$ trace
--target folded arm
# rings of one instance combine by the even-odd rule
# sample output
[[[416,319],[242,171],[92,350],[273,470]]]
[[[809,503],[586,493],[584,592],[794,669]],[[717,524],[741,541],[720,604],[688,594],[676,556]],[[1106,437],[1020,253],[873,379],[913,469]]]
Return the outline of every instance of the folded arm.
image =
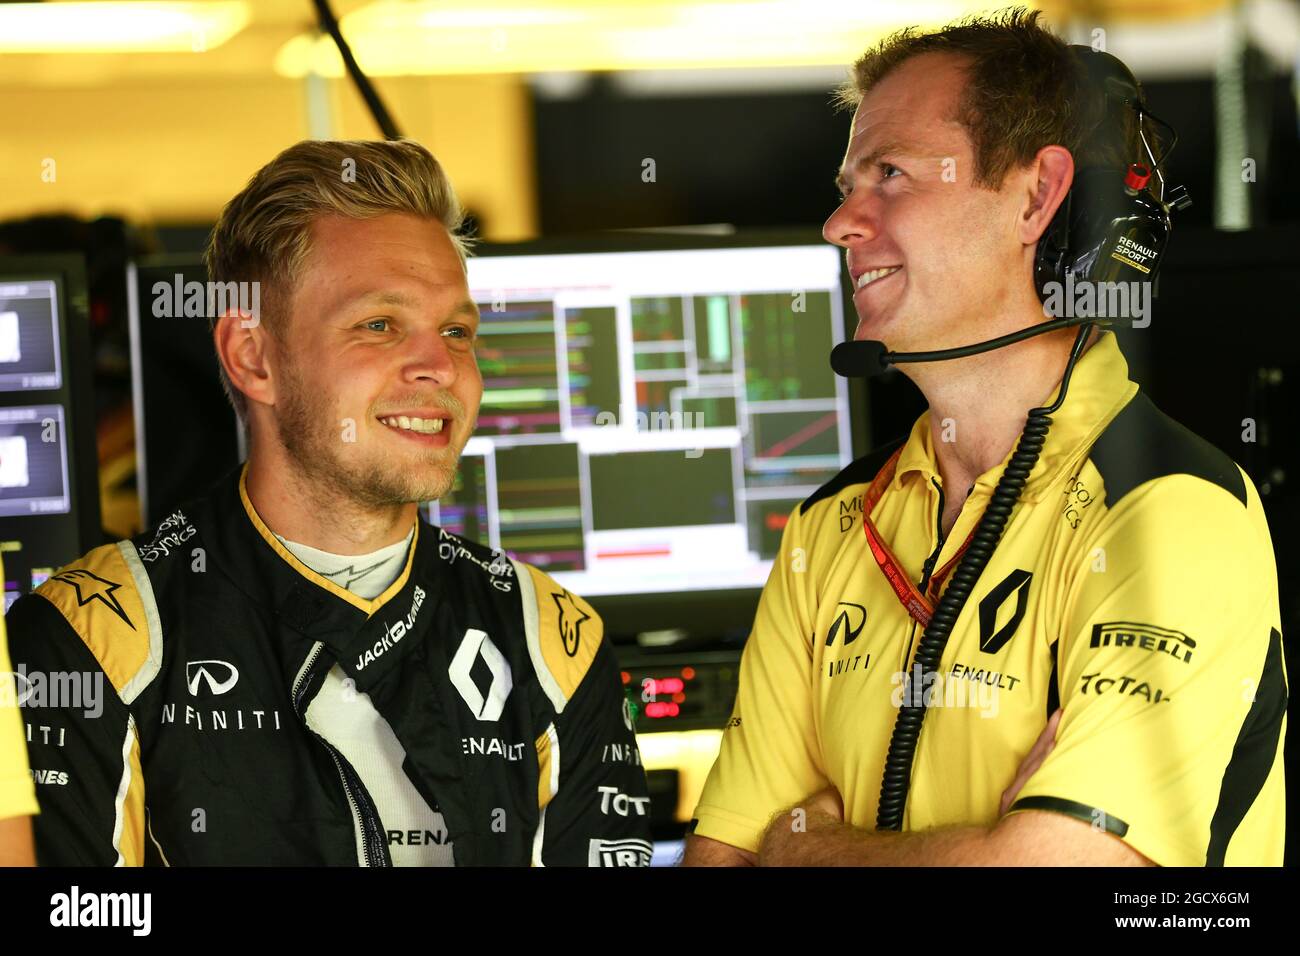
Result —
[[[905,833],[867,831],[844,823],[821,808],[808,807],[803,830],[793,830],[791,814],[779,815],[768,829],[757,859],[761,865],[844,866],[1141,866],[1154,864],[1116,837],[1085,822],[1056,813],[1027,811],[1010,814],[991,827],[957,826]]]

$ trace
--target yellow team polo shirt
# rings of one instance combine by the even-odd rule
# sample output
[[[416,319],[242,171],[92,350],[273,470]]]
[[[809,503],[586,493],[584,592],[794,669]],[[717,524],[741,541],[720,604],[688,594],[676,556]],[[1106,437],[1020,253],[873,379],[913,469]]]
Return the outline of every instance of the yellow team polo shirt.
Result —
[[[0,616],[0,819],[23,815],[35,815],[38,811],[33,781],[29,772],[27,754],[24,738],[24,725],[17,703],[18,690],[12,670],[7,647],[7,639],[3,618]],[[0,564],[0,581],[3,581],[3,568]]]
[[[913,766],[903,829],[913,831],[948,825],[993,825],[1005,790],[1058,702],[1065,709],[1053,750],[1011,809],[1057,811],[1105,828],[1159,865],[1281,864],[1284,832],[1283,744],[1287,698],[1275,559],[1261,502],[1251,481],[1231,459],[1157,410],[1132,381],[1113,334],[1105,333],[1079,360],[1043,450],[1000,541],[954,625],[934,683],[917,689],[929,702]],[[869,550],[861,518],[862,494],[899,442],[853,463],[791,513],[742,658],[737,702],[696,813],[696,833],[754,852],[770,817],[830,783],[843,797],[847,823],[873,830],[887,748],[921,630],[902,606]],[[919,589],[957,552],[982,514],[1007,461],[979,477],[946,540],[939,536],[943,494],[927,412],[916,422],[871,518]]]

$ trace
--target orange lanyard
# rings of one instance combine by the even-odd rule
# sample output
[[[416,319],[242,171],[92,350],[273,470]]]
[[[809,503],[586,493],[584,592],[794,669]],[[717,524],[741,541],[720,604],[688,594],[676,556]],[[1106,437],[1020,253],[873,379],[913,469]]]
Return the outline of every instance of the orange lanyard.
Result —
[[[903,569],[900,563],[871,520],[870,514],[895,474],[897,462],[904,447],[900,447],[873,480],[864,496],[862,508],[864,530],[872,553],[905,610],[924,628],[928,627],[944,581],[956,565],[973,539],[974,528],[953,557],[930,578],[926,593],[922,593]]]

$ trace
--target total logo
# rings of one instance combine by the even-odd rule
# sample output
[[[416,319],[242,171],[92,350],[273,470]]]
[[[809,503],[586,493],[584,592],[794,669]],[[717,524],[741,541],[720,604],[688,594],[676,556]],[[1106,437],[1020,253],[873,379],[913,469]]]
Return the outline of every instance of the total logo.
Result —
[[[623,794],[617,787],[600,786],[596,789],[601,796],[601,813],[608,816],[611,811],[619,816],[626,817],[633,813],[637,816],[647,816],[650,800],[649,796],[639,797]]]
[[[1160,687],[1153,688],[1149,683],[1130,676],[1123,676],[1119,678],[1104,677],[1099,673],[1081,675],[1081,693],[1097,695],[1108,693],[1142,698],[1148,703],[1170,702],[1173,698]]]

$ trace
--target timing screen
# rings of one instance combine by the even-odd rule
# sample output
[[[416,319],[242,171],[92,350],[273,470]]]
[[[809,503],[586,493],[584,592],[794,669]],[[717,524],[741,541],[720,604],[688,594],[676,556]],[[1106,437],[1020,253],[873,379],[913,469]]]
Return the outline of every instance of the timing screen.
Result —
[[[839,253],[829,245],[730,249],[471,258],[468,281],[482,316],[477,356],[485,385],[477,430],[465,449],[455,486],[442,500],[427,505],[431,522],[539,566],[584,596],[763,586],[790,510],[852,460],[847,384],[831,372],[827,356],[843,336]]]
[[[59,358],[57,293],[54,281],[42,280],[17,283],[0,281],[0,391],[59,389],[62,383]]]
[[[66,513],[71,509],[63,407],[56,405],[0,408],[0,516]]]

